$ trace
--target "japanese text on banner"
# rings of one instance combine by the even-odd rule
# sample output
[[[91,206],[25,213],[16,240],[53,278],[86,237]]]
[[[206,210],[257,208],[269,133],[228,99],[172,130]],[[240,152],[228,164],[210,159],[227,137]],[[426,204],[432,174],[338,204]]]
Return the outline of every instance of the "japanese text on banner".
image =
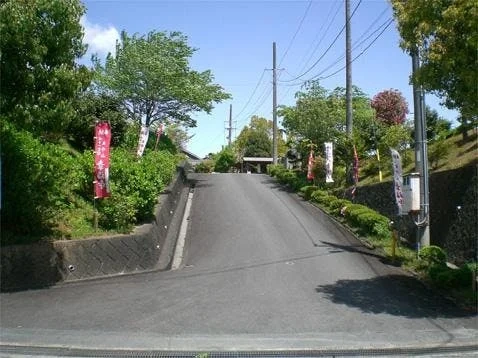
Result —
[[[100,122],[95,125],[94,152],[95,150],[94,161],[94,194],[95,198],[110,197],[109,180],[109,171],[110,151],[111,131],[109,123],[105,122]]]

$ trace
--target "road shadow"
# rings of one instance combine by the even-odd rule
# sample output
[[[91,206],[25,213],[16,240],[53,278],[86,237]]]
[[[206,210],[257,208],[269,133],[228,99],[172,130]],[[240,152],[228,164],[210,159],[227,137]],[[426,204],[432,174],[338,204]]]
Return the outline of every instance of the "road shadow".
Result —
[[[360,309],[363,313],[376,314],[382,313],[410,318],[459,318],[476,316],[475,314],[459,308],[451,301],[427,289],[422,283],[412,276],[400,275],[386,275],[363,280],[338,280],[335,284],[319,285],[315,290],[322,297],[336,303]]]

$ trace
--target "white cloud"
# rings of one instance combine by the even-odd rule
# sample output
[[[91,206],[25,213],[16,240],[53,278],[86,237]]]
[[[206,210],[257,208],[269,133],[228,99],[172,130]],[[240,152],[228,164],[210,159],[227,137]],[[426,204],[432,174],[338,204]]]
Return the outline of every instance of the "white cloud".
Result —
[[[101,58],[106,56],[109,52],[114,53],[116,46],[116,41],[120,36],[118,30],[114,26],[110,25],[106,27],[99,24],[93,24],[87,20],[86,16],[83,16],[80,21],[80,22],[84,29],[84,43],[88,44],[88,54],[97,54]]]

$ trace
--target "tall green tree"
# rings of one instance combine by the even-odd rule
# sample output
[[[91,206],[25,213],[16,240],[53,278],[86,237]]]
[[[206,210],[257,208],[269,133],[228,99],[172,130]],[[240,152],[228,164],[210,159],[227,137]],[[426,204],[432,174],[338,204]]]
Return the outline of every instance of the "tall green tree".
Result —
[[[399,31],[402,39],[401,47],[410,54],[419,49],[421,61],[421,69],[413,76],[413,81],[422,85],[426,91],[430,91],[442,98],[447,107],[457,109],[466,118],[476,117],[478,113],[478,73],[477,69],[478,63],[477,49],[478,45],[478,7],[476,1],[472,0],[391,0]]]
[[[357,145],[357,150],[362,153],[369,149],[373,144],[373,136],[375,132],[373,111],[368,96],[357,87],[353,87],[353,113],[354,117],[353,140],[346,139],[345,128],[345,89],[340,87],[332,91],[328,91],[317,82],[313,82],[306,85],[305,89],[296,94],[297,100],[295,106],[281,107],[278,114],[283,117],[282,123],[290,138],[294,138],[297,144],[305,139],[319,148],[323,148],[323,143],[329,141],[334,142],[341,160],[345,163],[351,162],[353,150],[353,144]],[[303,158],[307,158],[307,153],[302,153]]]
[[[94,59],[96,71],[95,84],[98,90],[113,94],[121,100],[128,115],[132,120],[149,126],[157,121],[179,123],[187,127],[194,127],[197,123],[190,115],[197,111],[205,111],[209,113],[212,109],[214,104],[231,97],[218,85],[213,83],[214,78],[210,71],[197,72],[189,67],[189,61],[196,50],[187,44],[187,37],[179,32],[151,32],[146,35],[129,35],[123,31],[121,35],[121,39],[117,44],[116,53],[108,55],[103,65],[98,58]]]
[[[0,5],[0,71],[2,78],[0,82],[0,112],[21,127],[52,140],[58,139],[69,124],[75,117],[75,111],[72,104],[72,99],[89,85],[91,80],[91,72],[84,66],[78,65],[75,61],[85,53],[86,48],[82,43],[83,31],[79,21],[85,10],[79,0],[3,0]]]
[[[251,119],[250,123],[243,128],[234,143],[234,150],[239,158],[246,156],[255,157],[270,157],[272,154],[272,121],[254,115]]]

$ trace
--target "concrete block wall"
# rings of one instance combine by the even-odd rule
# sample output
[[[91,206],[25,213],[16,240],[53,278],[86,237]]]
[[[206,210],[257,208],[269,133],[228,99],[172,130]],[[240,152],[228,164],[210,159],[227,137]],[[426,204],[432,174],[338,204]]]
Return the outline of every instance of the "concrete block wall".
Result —
[[[105,237],[94,237],[85,239],[60,241],[13,246],[2,247],[0,253],[1,289],[3,291],[53,286],[55,283],[154,270],[167,269],[172,258],[180,222],[182,217],[189,187],[187,180],[187,166],[181,166],[171,185],[160,195],[153,222],[139,226],[130,234]]]

